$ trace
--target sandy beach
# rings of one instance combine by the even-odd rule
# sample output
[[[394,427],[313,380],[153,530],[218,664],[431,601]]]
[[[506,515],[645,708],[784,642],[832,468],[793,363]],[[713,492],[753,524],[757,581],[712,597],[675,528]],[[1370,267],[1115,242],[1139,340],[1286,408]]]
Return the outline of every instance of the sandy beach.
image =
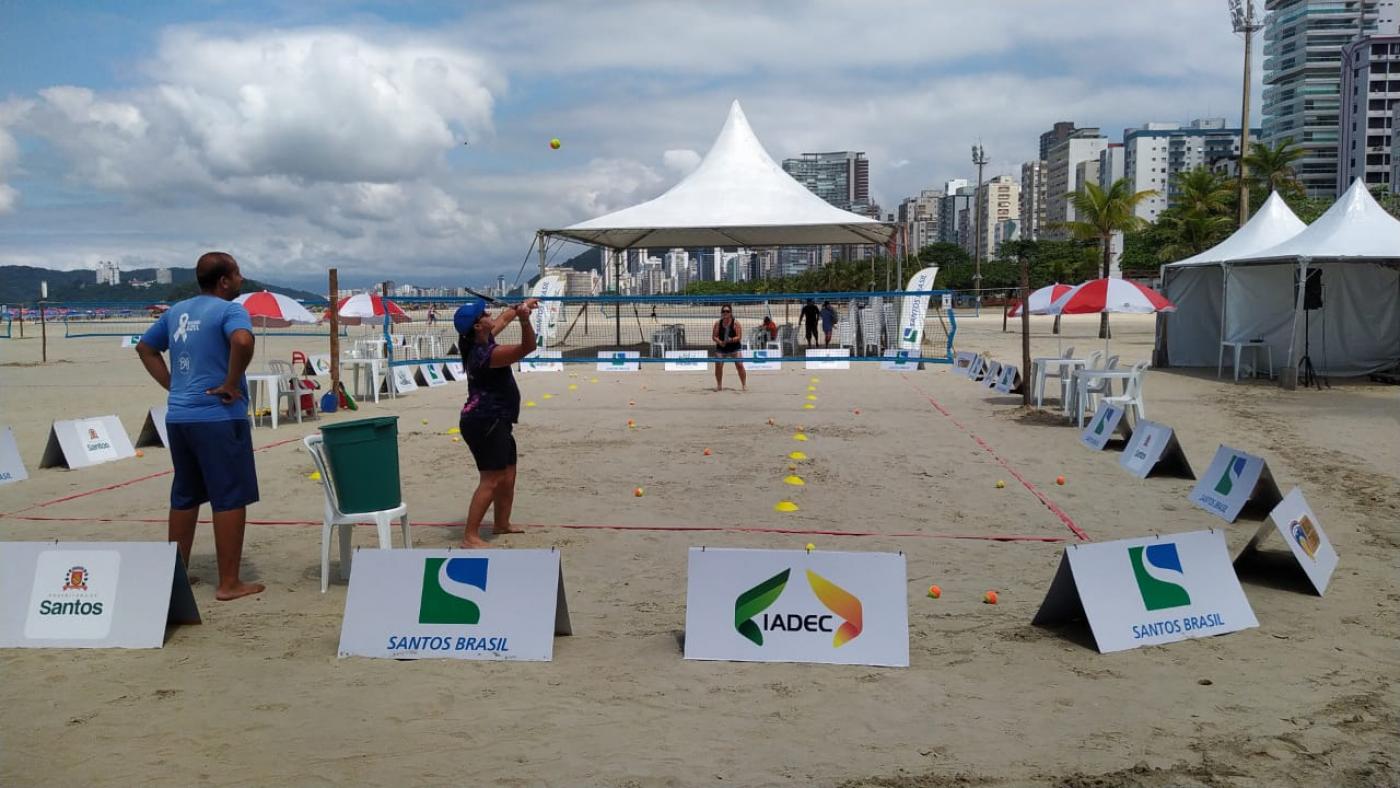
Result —
[[[1230,635],[1100,656],[1084,627],[1049,629],[1030,625],[1073,530],[1037,496],[1044,496],[1093,541],[1224,527],[1232,550],[1246,543],[1258,522],[1227,526],[1187,502],[1191,481],[1128,476],[1114,452],[1092,453],[1055,409],[1026,413],[1015,398],[969,384],[942,365],[903,374],[864,364],[848,371],[749,373],[750,392],[714,392],[711,373],[606,374],[575,364],[561,373],[517,374],[529,407],[517,430],[521,454],[515,517],[528,533],[499,538],[501,547],[559,547],[575,635],[556,641],[553,663],[394,662],[335,657],[347,585],[319,593],[320,487],[300,441],[318,422],[254,430],[262,502],[250,508],[244,575],[268,584],[261,596],[218,604],[209,581],[194,586],[204,624],[172,628],[161,651],[0,651],[0,785],[718,785],[921,786],[1006,785],[1138,786],[1397,785],[1400,772],[1400,388],[1334,379],[1332,389],[1285,391],[1264,380],[1233,382],[1203,370],[1150,370],[1144,390],[1150,418],[1172,425],[1198,474],[1222,442],[1264,456],[1284,491],[1301,485],[1342,559],[1325,598],[1313,594],[1273,540],[1265,566],[1240,578],[1261,626]],[[692,545],[799,548],[811,541],[818,549],[904,551],[909,563],[910,667],[904,669],[683,661],[686,549]],[[163,394],[116,338],[49,340],[49,364],[39,366],[39,339],[0,340],[0,425],[12,426],[31,479],[0,489],[0,540],[164,540],[170,477],[166,450],[77,472],[37,469],[52,420],[116,413],[132,436]],[[449,439],[466,387],[456,383],[322,419],[398,415],[403,485],[417,547],[456,545],[475,476],[466,447]],[[957,347],[1020,363],[1019,334],[1001,332],[1001,314],[959,318]],[[1153,318],[1115,316],[1113,348],[1128,363],[1150,357]],[[276,337],[260,345],[254,362],[325,350],[323,339]],[[1064,344],[1095,350],[1097,315],[1064,319]],[[192,573],[215,577],[212,535],[205,525],[196,539]],[[1033,355],[1055,353],[1050,318],[1033,318]],[[807,452],[802,489],[782,483],[793,448]],[[803,410],[808,384],[817,386],[816,409]],[[361,528],[355,544],[373,546],[373,529]],[[801,506],[794,514],[773,511],[784,498]],[[981,603],[987,589],[999,591],[1000,605]],[[939,601],[924,596],[930,582],[944,589]]]

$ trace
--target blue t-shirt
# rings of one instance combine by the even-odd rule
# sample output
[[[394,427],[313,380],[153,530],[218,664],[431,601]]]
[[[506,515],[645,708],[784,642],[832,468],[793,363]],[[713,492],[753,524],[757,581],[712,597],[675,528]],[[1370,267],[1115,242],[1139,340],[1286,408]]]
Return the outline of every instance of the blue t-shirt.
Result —
[[[227,376],[230,352],[230,338],[237,329],[252,331],[250,316],[241,305],[210,295],[200,295],[176,304],[164,313],[143,335],[141,342],[160,351],[169,351],[171,380],[168,402],[167,423],[184,423],[239,420],[248,418],[248,396],[246,380],[239,381],[244,399],[226,404],[216,395],[206,394],[207,390],[222,385]]]
[[[469,396],[462,409],[461,417],[471,419],[486,419],[503,418],[512,423],[518,422],[520,407],[520,394],[509,365],[501,367],[491,367],[491,356],[497,344],[493,338],[484,345],[467,343],[464,335],[458,345],[469,348],[462,356],[468,375]]]

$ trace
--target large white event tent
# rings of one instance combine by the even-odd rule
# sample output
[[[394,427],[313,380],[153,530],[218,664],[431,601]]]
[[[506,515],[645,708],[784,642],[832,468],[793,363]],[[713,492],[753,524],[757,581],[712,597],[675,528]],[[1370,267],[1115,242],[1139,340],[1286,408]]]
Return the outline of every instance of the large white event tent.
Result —
[[[1164,319],[1165,339],[1158,333],[1159,353],[1165,344],[1165,364],[1180,367],[1215,367],[1222,342],[1262,339],[1271,347],[1276,370],[1287,383],[1307,343],[1313,365],[1321,375],[1359,376],[1400,363],[1400,223],[1379,206],[1359,179],[1313,224],[1305,227],[1275,193],[1244,227],[1213,249],[1162,268],[1164,292],[1179,310]],[[1302,293],[1294,286],[1311,268],[1322,271],[1323,307],[1305,316]]]
[[[726,123],[699,166],[671,189],[649,201],[561,229],[540,231],[542,236],[566,238],[611,249],[697,247],[760,247],[831,244],[887,244],[895,232],[893,225],[833,207],[791,177],[770,157],[753,132],[737,100],[732,103]]]

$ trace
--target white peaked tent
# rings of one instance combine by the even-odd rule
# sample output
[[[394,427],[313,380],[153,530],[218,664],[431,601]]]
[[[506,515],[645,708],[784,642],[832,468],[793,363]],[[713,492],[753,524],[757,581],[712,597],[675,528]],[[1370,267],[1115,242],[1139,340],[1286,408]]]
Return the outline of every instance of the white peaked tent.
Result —
[[[1221,243],[1192,257],[1162,267],[1162,292],[1177,308],[1176,313],[1164,313],[1158,324],[1166,329],[1158,334],[1159,354],[1165,340],[1166,358],[1170,366],[1187,367],[1216,366],[1221,337],[1235,337],[1245,331],[1239,324],[1223,332],[1221,326],[1228,326],[1230,316],[1225,308],[1225,295],[1230,261],[1267,249],[1293,237],[1306,228],[1278,194],[1273,193],[1246,224]]]
[[[1219,262],[1224,276],[1222,303],[1224,328],[1206,348],[1203,336],[1193,345],[1178,342],[1173,324],[1168,331],[1169,363],[1184,366],[1210,366],[1216,362],[1220,340],[1243,341],[1262,338],[1273,348],[1275,363],[1287,380],[1307,345],[1316,371],[1331,376],[1359,376],[1400,363],[1400,223],[1377,204],[1359,179],[1313,224],[1274,245],[1246,253],[1237,252]],[[1304,311],[1304,293],[1294,282],[1303,281],[1310,269],[1321,270],[1322,307]]]
[[[567,238],[612,249],[735,246],[752,247],[829,244],[886,244],[894,234],[894,226],[831,206],[788,175],[768,154],[751,129],[737,100],[732,103],[726,124],[699,166],[670,190],[649,201],[561,229],[541,231],[543,235]]]

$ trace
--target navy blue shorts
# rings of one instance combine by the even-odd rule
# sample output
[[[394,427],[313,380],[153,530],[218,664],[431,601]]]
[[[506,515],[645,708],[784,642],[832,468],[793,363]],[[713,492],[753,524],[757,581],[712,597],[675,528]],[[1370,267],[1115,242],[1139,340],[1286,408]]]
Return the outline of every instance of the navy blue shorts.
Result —
[[[460,431],[472,454],[479,471],[501,471],[517,464],[517,448],[510,421],[503,418],[470,418],[462,417],[459,421]]]
[[[239,509],[259,500],[259,494],[251,438],[251,423],[246,419],[235,420],[185,423],[167,423],[167,432],[174,473],[171,490],[171,508],[175,510],[193,509],[208,501],[215,512]]]

